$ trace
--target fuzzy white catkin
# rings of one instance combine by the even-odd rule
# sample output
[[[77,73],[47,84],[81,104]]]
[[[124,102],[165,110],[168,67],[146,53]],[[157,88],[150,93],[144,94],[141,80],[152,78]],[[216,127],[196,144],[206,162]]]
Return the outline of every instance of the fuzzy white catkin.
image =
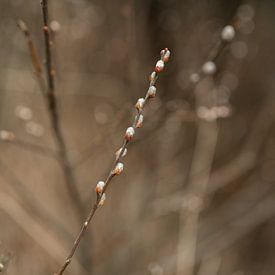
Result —
[[[202,67],[202,69],[203,73],[207,75],[211,75],[215,74],[216,70],[216,66],[214,62],[212,61],[207,61]]]
[[[140,115],[137,122],[136,127],[137,128],[141,128],[143,123],[144,118],[143,115]]]
[[[234,26],[228,25],[224,27],[221,33],[221,38],[225,41],[229,42],[232,41],[232,40],[235,36],[235,31],[233,27]]]
[[[115,175],[120,175],[122,172],[124,167],[123,163],[119,163],[121,162],[117,163],[117,164],[113,172]]]
[[[144,98],[139,98],[137,101],[136,105],[135,105],[138,110],[141,110],[143,108],[145,100]]]
[[[105,185],[105,182],[103,181],[99,181],[96,186],[96,192],[98,193],[102,193],[103,189]]]
[[[117,158],[118,158],[121,152],[122,148],[121,148],[115,153],[116,157]],[[127,148],[124,148],[123,154],[120,156],[122,157],[126,156],[127,152]]]
[[[151,98],[155,97],[156,95],[156,87],[152,85],[153,86],[150,86],[147,92],[148,97]]]
[[[162,72],[164,68],[164,61],[160,60],[156,63],[155,70],[155,71],[159,73],[160,72]]]
[[[133,127],[128,127],[125,134],[125,138],[129,141],[130,140],[132,140],[135,133],[135,131]]]

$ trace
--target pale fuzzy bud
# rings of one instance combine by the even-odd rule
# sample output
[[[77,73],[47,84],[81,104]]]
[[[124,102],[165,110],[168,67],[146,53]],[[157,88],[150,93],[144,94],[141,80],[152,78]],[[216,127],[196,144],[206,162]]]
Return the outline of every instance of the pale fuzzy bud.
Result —
[[[124,165],[122,164],[124,163],[119,163],[121,162],[117,163],[117,164],[114,170],[113,169],[113,174],[118,175],[120,175],[122,173]]]
[[[137,101],[136,105],[134,106],[139,110],[140,110],[144,107],[145,99],[143,98],[139,98]]]
[[[116,156],[116,158],[117,160],[121,152],[122,148],[121,148],[115,153]],[[124,148],[123,154],[121,155],[122,157],[126,156],[127,152],[127,148]]]
[[[105,184],[105,182],[103,181],[99,181],[96,186],[95,190],[97,194],[101,194],[104,188]]]
[[[136,128],[141,128],[143,123],[144,118],[143,115],[140,115],[136,125]]]
[[[215,74],[216,70],[216,66],[214,62],[212,61],[207,61],[202,67],[202,69],[203,73],[207,75],[211,75]]]
[[[23,21],[19,19],[17,23],[20,29],[24,32],[28,32],[28,29],[24,21]]]
[[[153,72],[152,72],[149,79],[150,81],[154,81],[156,79],[156,75],[157,75],[155,71]]]
[[[0,139],[6,141],[12,141],[16,138],[15,137],[14,133],[6,130],[1,130],[0,133]]]
[[[28,121],[25,126],[26,131],[30,134],[37,137],[41,137],[44,133],[44,127],[41,125],[37,123],[32,121]]]
[[[135,131],[133,127],[128,127],[126,131],[125,136],[126,140],[130,141],[131,140],[132,140],[135,133]]]
[[[99,206],[103,206],[104,203],[106,199],[106,195],[107,194],[103,193],[100,200],[98,204]]]
[[[32,110],[29,108],[25,106],[21,106],[21,105],[16,107],[15,112],[16,116],[21,119],[27,121],[31,119],[32,119]]]
[[[150,98],[154,98],[156,94],[156,87],[152,85],[153,86],[150,86],[147,92],[148,97]]]
[[[224,27],[221,33],[221,36],[222,40],[229,42],[232,41],[232,40],[235,36],[235,31],[233,27],[234,26],[228,25]]]
[[[164,61],[163,60],[159,60],[156,64],[155,68],[155,72],[159,73],[163,71],[164,67]]]
[[[162,58],[166,52],[169,51],[168,48],[164,48],[164,49],[160,51],[160,54]]]
[[[53,20],[52,22],[51,20],[50,27],[53,32],[59,32],[61,28],[61,26],[59,22],[55,20]]]
[[[163,56],[163,60],[164,62],[168,62],[170,57],[170,53],[171,54],[169,50],[167,49],[164,54]]]
[[[199,74],[195,73],[194,73],[190,75],[190,81],[193,83],[197,83],[200,79],[200,78]]]
[[[0,262],[0,271],[1,273],[4,269],[4,264]]]

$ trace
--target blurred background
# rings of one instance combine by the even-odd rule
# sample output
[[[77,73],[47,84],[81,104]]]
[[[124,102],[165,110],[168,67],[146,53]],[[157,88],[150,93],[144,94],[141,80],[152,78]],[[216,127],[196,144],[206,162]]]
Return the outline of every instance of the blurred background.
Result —
[[[275,4],[273,0],[253,1],[183,0],[110,1],[100,0],[66,0],[61,1],[49,1],[49,11],[58,108],[72,174],[84,208],[82,215],[86,216],[96,197],[94,190],[97,181],[105,179],[114,160],[114,154],[121,146],[125,129],[130,126],[135,114],[134,103],[148,90],[148,78],[159,58],[159,51],[165,47],[171,49],[171,59],[157,82],[157,97],[146,106],[144,125],[136,134],[124,160],[125,171],[111,183],[104,206],[97,213],[71,264],[65,274],[198,275],[275,275],[275,188],[275,109],[274,82]],[[26,38],[15,22],[19,19],[24,19],[41,60],[45,60],[42,14],[39,1],[24,0],[1,1],[0,6],[0,140],[0,274],[54,274],[63,263],[80,228],[81,217],[66,189],[66,174],[57,156],[58,148],[44,100],[32,64]],[[221,31],[228,23],[235,27],[235,38],[229,43],[221,42]]]

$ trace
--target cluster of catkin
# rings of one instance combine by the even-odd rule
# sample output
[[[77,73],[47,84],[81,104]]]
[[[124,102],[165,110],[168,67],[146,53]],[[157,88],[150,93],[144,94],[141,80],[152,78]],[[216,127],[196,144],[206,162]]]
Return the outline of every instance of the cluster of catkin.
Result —
[[[137,114],[136,115],[132,125],[126,129],[124,140],[122,147],[115,153],[116,157],[114,167],[111,171],[106,181],[99,181],[96,186],[95,190],[98,198],[98,204],[99,206],[103,205],[106,198],[105,192],[107,187],[110,182],[111,178],[116,175],[120,175],[123,171],[124,165],[121,160],[127,153],[127,146],[130,141],[134,139],[135,132],[137,128],[141,128],[143,123],[144,118],[143,114],[143,110],[145,106],[148,101],[156,96],[156,92],[157,90],[155,84],[159,74],[164,70],[165,64],[169,60],[170,56],[170,51],[166,48],[160,52],[160,60],[158,60],[155,66],[155,70],[151,74],[149,78],[150,82],[148,90],[144,98],[139,98],[136,103],[135,106]]]
[[[219,49],[217,51],[214,56],[211,57],[211,59],[206,61],[202,66],[199,72],[192,74],[190,77],[191,82],[196,83],[200,81],[201,75],[213,75],[215,74],[217,69],[216,67],[215,60],[218,55],[223,48],[223,46],[224,45],[220,44],[221,45]],[[231,25],[227,25],[222,29],[220,37],[221,37],[221,41],[226,44],[231,42],[234,39],[235,35],[235,30],[233,26]]]

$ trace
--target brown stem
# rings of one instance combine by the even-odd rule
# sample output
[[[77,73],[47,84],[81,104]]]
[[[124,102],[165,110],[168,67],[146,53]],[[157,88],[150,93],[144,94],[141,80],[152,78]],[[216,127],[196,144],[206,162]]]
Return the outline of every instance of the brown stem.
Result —
[[[40,60],[38,52],[31,38],[31,36],[29,32],[29,30],[25,22],[20,19],[21,20],[18,20],[17,24],[20,29],[24,34],[27,40],[28,45],[31,57],[32,63],[36,73],[40,75],[41,75],[42,71],[42,67],[41,60]]]

